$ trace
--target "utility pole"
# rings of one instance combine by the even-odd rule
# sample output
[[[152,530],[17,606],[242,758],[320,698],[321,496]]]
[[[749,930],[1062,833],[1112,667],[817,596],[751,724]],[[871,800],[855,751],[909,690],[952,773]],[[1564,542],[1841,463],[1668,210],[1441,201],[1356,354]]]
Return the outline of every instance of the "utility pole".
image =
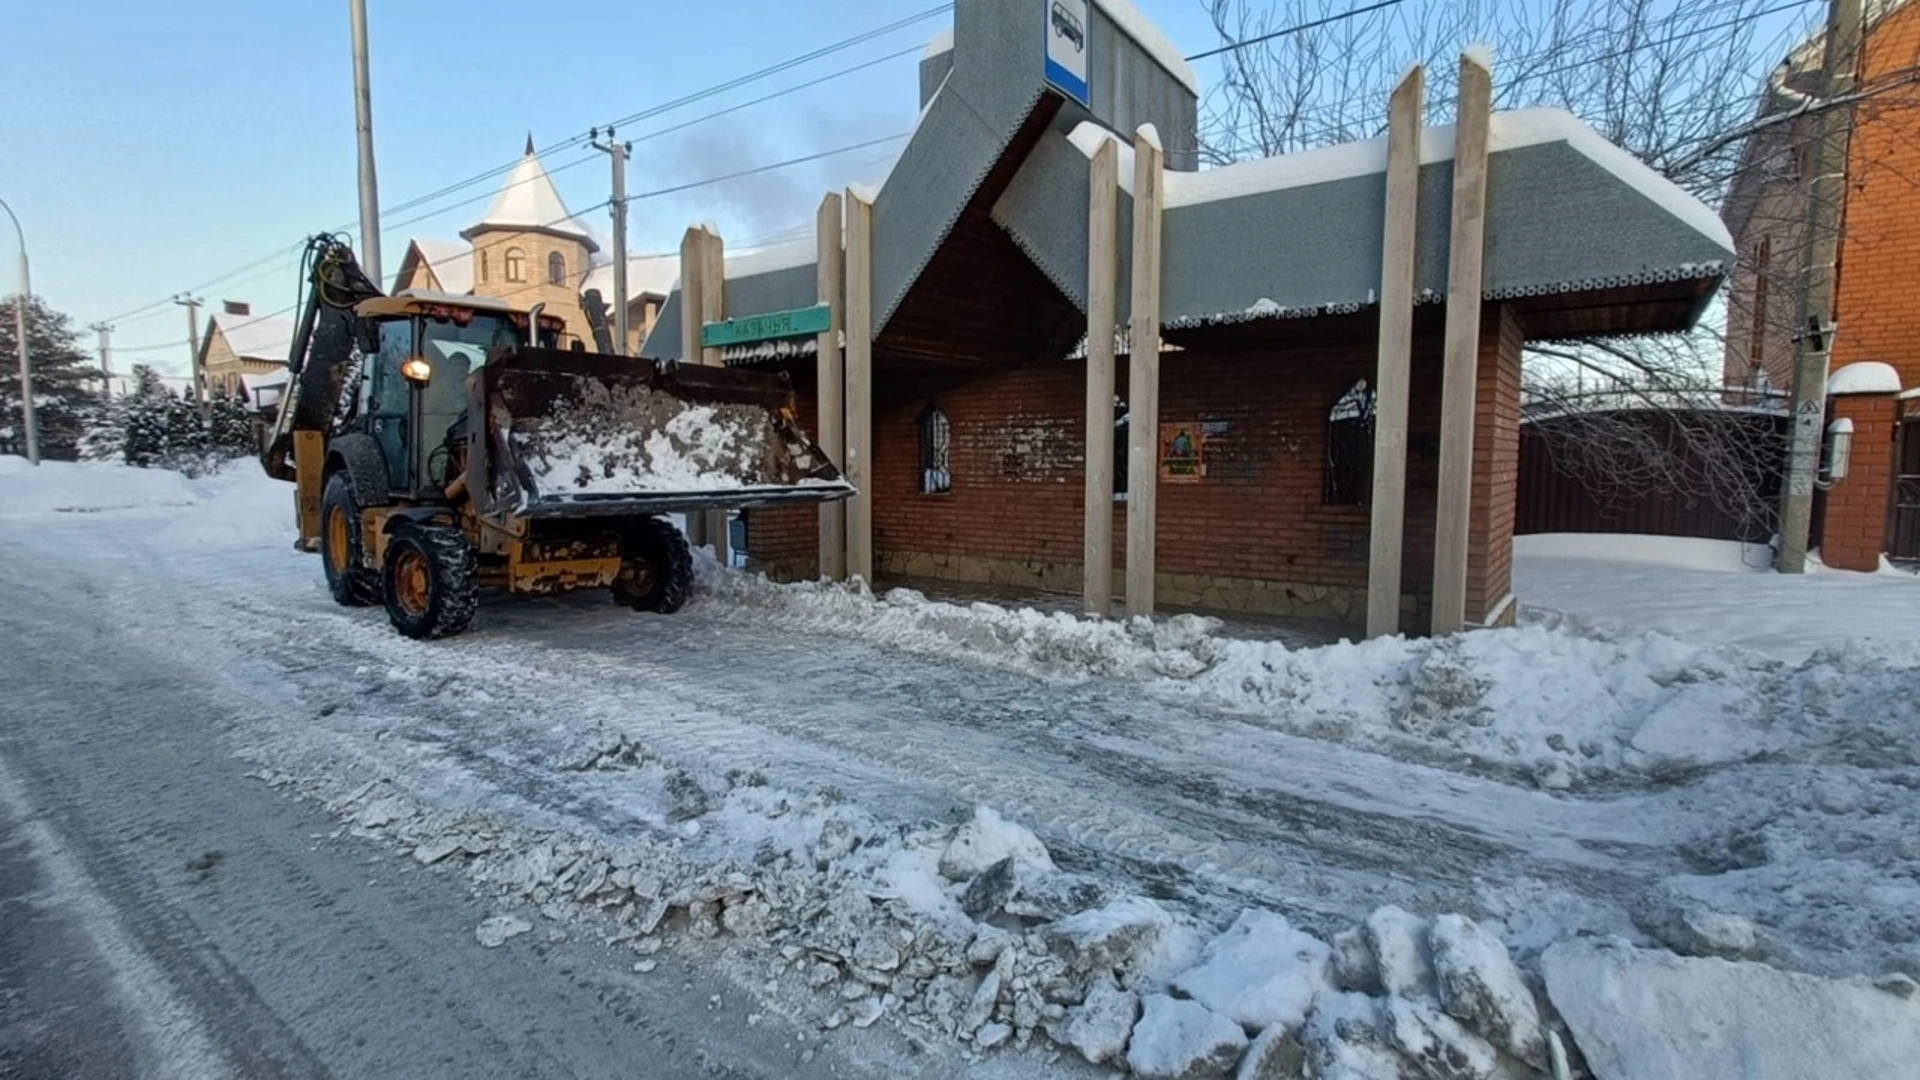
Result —
[[[371,117],[368,47],[365,0],[349,0],[354,76],[354,91],[358,161],[358,174],[361,242],[359,260],[368,277],[379,287],[385,286],[381,266],[379,212]]]
[[[102,374],[102,401],[110,401],[112,396],[112,380],[113,376],[110,359],[111,349],[110,336],[115,328],[104,322],[97,322],[89,327],[97,332],[99,362]]]
[[[0,199],[0,209],[4,209],[14,226],[19,241],[18,284],[15,315],[16,341],[22,401],[22,417],[26,456],[30,463],[37,465],[39,461],[38,432],[33,390],[32,374],[27,332],[27,307],[30,302],[31,292],[29,261],[23,231],[15,214],[4,201]]]
[[[1851,105],[1829,105],[1814,116],[1815,140],[1807,188],[1807,236],[1802,267],[1804,276],[1795,346],[1795,372],[1787,478],[1781,506],[1781,546],[1775,568],[1781,573],[1804,574],[1809,543],[1813,495],[1825,422],[1827,378],[1834,331],[1835,286],[1852,117]],[[1861,0],[1831,0],[1824,44],[1824,97],[1830,102],[1852,92],[1855,83],[1861,24]]]
[[[210,402],[204,372],[202,368],[199,336],[198,313],[202,299],[183,292],[174,299],[174,303],[187,307],[190,353],[189,374],[203,422],[210,422]]]
[[[610,155],[612,175],[612,196],[610,202],[610,212],[613,224],[613,282],[614,334],[617,354],[629,355],[629,326],[626,240],[627,236],[627,202],[625,168],[632,144],[616,142],[614,126],[605,128],[606,143],[592,142],[594,148]],[[590,129],[590,140],[598,140],[599,129]]]

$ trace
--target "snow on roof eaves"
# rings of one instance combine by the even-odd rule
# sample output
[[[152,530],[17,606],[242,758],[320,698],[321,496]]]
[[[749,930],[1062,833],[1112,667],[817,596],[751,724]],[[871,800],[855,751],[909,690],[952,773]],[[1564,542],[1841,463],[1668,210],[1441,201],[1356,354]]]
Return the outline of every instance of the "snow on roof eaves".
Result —
[[[1199,91],[1196,73],[1181,53],[1156,25],[1135,7],[1131,0],[1093,0],[1097,7],[1106,13],[1116,26],[1197,97]]]
[[[1730,250],[1735,246],[1724,222],[1705,204],[1601,136],[1566,110],[1543,108],[1494,114],[1489,131],[1489,153],[1552,142],[1563,142],[1701,234]],[[1251,161],[1195,172],[1167,172],[1165,202],[1168,209],[1283,190],[1384,172],[1386,167],[1385,137]],[[1068,137],[1089,160],[1105,140],[1119,142],[1121,188],[1131,194],[1131,146],[1105,127],[1084,121]],[[1452,160],[1455,136],[1451,125],[1422,129],[1421,162],[1427,164]]]
[[[416,237],[410,241],[420,252],[421,256],[444,291],[459,294],[471,292],[473,286],[472,247],[465,241],[449,241],[436,238]]]
[[[216,314],[210,317],[214,325],[225,338],[229,347],[238,358],[283,364],[287,362],[291,343],[296,331],[296,325],[292,320],[274,317],[247,317]]]
[[[733,279],[749,277],[814,264],[818,259],[816,239],[811,232],[795,239],[734,254],[729,253],[726,259],[726,278]]]
[[[920,58],[924,61],[952,51],[954,46],[953,29],[950,27],[942,31],[927,43]]]

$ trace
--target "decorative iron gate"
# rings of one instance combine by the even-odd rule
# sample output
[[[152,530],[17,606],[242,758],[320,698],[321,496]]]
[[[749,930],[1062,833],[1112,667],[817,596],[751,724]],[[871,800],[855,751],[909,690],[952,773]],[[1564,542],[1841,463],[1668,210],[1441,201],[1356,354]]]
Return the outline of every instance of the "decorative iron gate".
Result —
[[[1888,542],[1889,559],[1906,563],[1920,563],[1920,398],[1901,401],[1902,413],[1896,450],[1894,486]]]

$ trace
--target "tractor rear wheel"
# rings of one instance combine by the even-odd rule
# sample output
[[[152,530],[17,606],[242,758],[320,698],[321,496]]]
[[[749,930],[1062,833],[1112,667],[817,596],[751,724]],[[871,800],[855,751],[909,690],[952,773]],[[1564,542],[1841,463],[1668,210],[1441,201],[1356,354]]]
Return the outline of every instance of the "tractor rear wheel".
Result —
[[[379,592],[378,576],[364,565],[361,513],[350,477],[344,472],[336,472],[326,482],[322,494],[320,548],[327,587],[334,600],[343,606],[365,606],[374,602]]]
[[[615,601],[639,611],[670,614],[682,607],[692,592],[693,576],[691,552],[684,536],[671,522],[661,518],[648,518],[631,526],[623,538],[622,567],[612,587]]]
[[[478,603],[478,577],[474,554],[463,533],[449,526],[411,524],[398,527],[387,546],[382,569],[383,598],[390,621],[401,634],[418,640],[457,635],[468,628]]]

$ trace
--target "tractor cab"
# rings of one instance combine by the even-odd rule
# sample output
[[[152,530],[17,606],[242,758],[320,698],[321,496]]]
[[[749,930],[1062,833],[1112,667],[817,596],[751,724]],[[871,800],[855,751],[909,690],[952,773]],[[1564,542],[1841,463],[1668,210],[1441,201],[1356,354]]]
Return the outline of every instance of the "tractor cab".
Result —
[[[530,313],[487,298],[412,292],[366,299],[354,307],[364,335],[360,347],[365,360],[352,393],[363,428],[379,444],[387,471],[388,489],[399,497],[432,499],[458,475],[458,448],[468,409],[467,376],[498,354],[527,346]],[[557,348],[565,323],[556,317],[538,315],[538,345]]]

